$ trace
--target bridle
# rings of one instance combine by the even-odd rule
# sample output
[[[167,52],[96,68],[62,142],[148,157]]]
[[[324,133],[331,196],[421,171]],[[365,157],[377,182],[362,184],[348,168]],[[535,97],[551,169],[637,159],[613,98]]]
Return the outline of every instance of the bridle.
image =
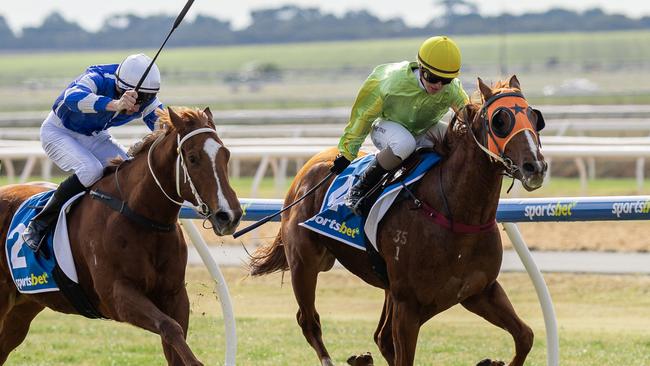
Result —
[[[537,145],[541,147],[539,132],[544,126],[543,118],[541,116],[541,112],[530,107],[524,96],[518,91],[514,89],[502,89],[503,92],[492,96],[485,102],[477,114],[476,118],[481,118],[484,134],[481,139],[484,143],[480,143],[474,132],[467,122],[461,120],[470,131],[473,138],[478,147],[488,155],[491,161],[501,163],[505,168],[505,174],[511,177],[516,177],[521,170],[505,153],[506,146],[516,134],[526,131],[531,131],[536,141]],[[504,129],[495,130],[494,125],[494,117],[500,113],[505,113],[508,117],[508,124]],[[538,117],[538,126],[534,127],[531,121],[531,117],[534,112]]]
[[[177,136],[177,157],[175,165],[176,177],[176,194],[181,197],[180,171],[183,171],[184,183],[188,183],[198,205],[195,206],[189,202],[183,202],[175,200],[167,194],[158,179],[152,167],[152,155],[155,148],[164,138],[167,135],[161,134],[152,144],[148,152],[147,160],[149,170],[157,185],[168,200],[178,205],[192,208],[207,219],[214,214],[200,196],[196,189],[185,163],[182,152],[182,148],[183,144],[196,135],[204,133],[214,133],[216,136],[216,131],[211,128],[200,128],[190,132],[181,138],[179,133]]]

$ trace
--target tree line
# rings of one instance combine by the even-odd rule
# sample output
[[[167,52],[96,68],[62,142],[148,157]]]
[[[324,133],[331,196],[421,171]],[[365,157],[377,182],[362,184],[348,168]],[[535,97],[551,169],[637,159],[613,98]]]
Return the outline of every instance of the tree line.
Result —
[[[382,20],[367,11],[350,11],[341,16],[324,13],[317,8],[288,5],[275,8],[252,11],[252,23],[246,29],[234,30],[230,22],[199,14],[194,20],[186,20],[176,31],[169,43],[170,46],[202,46],[265,43],[279,43],[428,36],[438,34],[486,34],[524,32],[601,31],[644,29],[650,29],[650,16],[634,19],[618,14],[608,14],[597,8],[581,12],[559,9],[552,9],[545,12],[517,15],[505,14],[494,16],[482,16],[476,10],[462,13],[446,11],[441,14],[423,11],[422,17],[428,15],[431,19],[424,27],[410,27],[400,18]],[[158,43],[174,22],[175,16],[158,15],[143,17],[130,14],[115,15],[107,18],[98,32],[89,32],[75,22],[66,19],[58,13],[53,13],[46,17],[40,26],[23,28],[19,37],[10,29],[4,17],[0,14],[0,50],[33,50],[116,49],[149,47]]]

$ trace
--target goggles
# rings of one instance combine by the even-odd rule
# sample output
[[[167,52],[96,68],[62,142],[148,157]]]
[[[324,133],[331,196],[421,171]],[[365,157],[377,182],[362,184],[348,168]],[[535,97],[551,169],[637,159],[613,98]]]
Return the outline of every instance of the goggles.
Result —
[[[157,94],[158,93],[151,93],[139,92],[135,103],[141,106],[149,104],[152,100],[156,98]]]
[[[434,74],[427,69],[421,66],[420,67],[420,74],[423,79],[429,83],[434,84],[438,83],[439,82],[443,84],[441,85],[446,85],[452,82],[454,78],[444,78]]]
[[[136,105],[140,105],[141,106],[149,104],[152,100],[156,98],[157,94],[158,93],[149,93],[141,91],[138,91],[138,96],[136,99]],[[128,89],[126,90],[118,87],[119,91],[120,91],[120,95],[124,93],[128,90],[132,90],[133,89]]]

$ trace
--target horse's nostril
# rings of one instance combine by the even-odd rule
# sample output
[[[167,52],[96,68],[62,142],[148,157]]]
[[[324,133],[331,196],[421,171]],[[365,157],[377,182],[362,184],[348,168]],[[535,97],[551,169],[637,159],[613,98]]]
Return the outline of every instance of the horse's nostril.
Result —
[[[530,163],[526,162],[528,163],[524,163],[522,167],[525,172],[528,173],[533,173],[536,171],[535,166],[534,164]]]
[[[215,213],[215,218],[216,218],[218,222],[222,222],[223,223],[228,222],[230,221],[230,217],[227,212],[222,211]]]

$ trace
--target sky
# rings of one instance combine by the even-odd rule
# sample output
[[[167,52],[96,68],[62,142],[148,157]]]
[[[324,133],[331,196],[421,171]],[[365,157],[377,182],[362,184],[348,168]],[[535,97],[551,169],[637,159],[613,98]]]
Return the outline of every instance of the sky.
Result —
[[[197,14],[204,14],[224,20],[229,20],[236,30],[249,25],[251,10],[277,7],[286,4],[292,4],[304,7],[316,7],[327,13],[339,15],[352,10],[366,10],[383,19],[398,17],[402,19],[410,26],[422,26],[431,20],[431,16],[422,16],[423,13],[432,14],[439,8],[434,5],[436,0],[256,0],[196,0],[186,19],[191,19]],[[37,26],[41,24],[45,16],[54,11],[58,11],[67,19],[78,23],[87,30],[96,31],[109,14],[133,13],[141,16],[163,13],[175,16],[183,7],[186,0],[114,0],[108,1],[86,0],[0,0],[0,15],[4,16],[12,30],[16,32],[27,26]],[[474,0],[482,15],[492,15],[507,12],[514,14],[543,11],[553,7],[558,7],[578,11],[598,7],[609,13],[618,13],[634,18],[650,15],[650,1],[645,0],[479,0]]]

